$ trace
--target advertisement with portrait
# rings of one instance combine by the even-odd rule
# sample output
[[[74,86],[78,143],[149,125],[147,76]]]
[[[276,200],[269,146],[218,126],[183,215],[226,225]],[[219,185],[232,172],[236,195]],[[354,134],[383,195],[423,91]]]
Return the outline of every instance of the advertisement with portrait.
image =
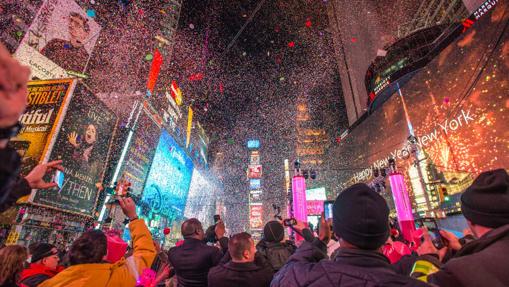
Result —
[[[150,171],[144,188],[142,200],[151,209],[143,215],[149,216],[157,214],[165,217],[170,221],[182,219],[183,217],[194,166],[192,161],[189,157],[168,132],[163,130],[159,140]]]
[[[405,175],[408,183],[417,174],[413,163],[418,156],[423,172],[431,169],[429,187],[438,182],[454,193],[461,192],[481,171],[509,167],[509,134],[507,130],[509,119],[508,85],[509,63],[508,59],[509,44],[506,26],[509,18],[509,6],[506,1],[501,1],[494,9],[479,19],[471,28],[466,30],[458,39],[446,48],[427,66],[413,77],[405,86],[401,87],[401,96],[397,92],[382,106],[357,127],[337,146],[332,148],[330,155],[334,157],[333,169],[343,170],[334,176],[334,180],[340,183],[339,190],[355,182],[366,182],[372,178],[373,168],[387,167],[389,158],[394,158],[398,167]],[[346,167],[343,163],[354,162],[355,166]],[[409,139],[411,128],[416,139]],[[412,185],[411,194],[416,192]]]
[[[248,178],[256,178],[258,179],[262,177],[262,166],[260,165],[249,165],[248,168]]]
[[[143,190],[156,149],[158,143],[157,141],[161,132],[161,129],[146,111],[143,109],[138,120],[134,134],[126,154],[124,162],[119,172],[123,177],[123,179],[131,183],[132,195],[140,196]]]
[[[263,228],[263,206],[260,202],[259,204],[250,204],[249,209],[250,207],[250,228],[253,229],[259,229]]]
[[[84,72],[99,35],[101,28],[93,19],[88,16],[85,11],[74,0],[45,0],[41,6],[15,54],[15,58],[32,69],[32,76],[42,79],[51,79],[67,77],[67,71],[71,71],[80,73]]]
[[[21,174],[25,175],[37,165],[43,158],[44,152],[48,150],[52,136],[56,131],[59,119],[63,116],[66,106],[70,98],[75,85],[76,81],[71,79],[62,79],[60,80],[51,80],[29,81],[28,86],[27,107],[24,113],[20,118],[20,123],[24,126],[19,134],[14,138],[10,140],[9,145],[17,150],[22,157],[22,167]]]
[[[62,160],[64,168],[64,182],[61,189],[55,188],[51,190],[37,191],[31,198],[33,203],[57,209],[92,216],[94,211],[98,194],[97,184],[102,181],[109,156],[110,145],[114,135],[117,119],[114,113],[110,110],[82,84],[78,83],[72,97],[50,153],[46,157],[48,161],[57,160]]]

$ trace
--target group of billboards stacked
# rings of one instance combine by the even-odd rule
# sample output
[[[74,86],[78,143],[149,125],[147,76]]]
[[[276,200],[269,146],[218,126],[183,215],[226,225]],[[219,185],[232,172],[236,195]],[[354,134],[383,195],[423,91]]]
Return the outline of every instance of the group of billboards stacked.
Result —
[[[263,227],[263,216],[262,193],[261,184],[262,170],[262,166],[260,163],[260,144],[259,140],[249,140],[247,145],[249,150],[249,163],[247,172],[247,176],[249,180],[249,217],[250,227],[251,231],[261,230]]]

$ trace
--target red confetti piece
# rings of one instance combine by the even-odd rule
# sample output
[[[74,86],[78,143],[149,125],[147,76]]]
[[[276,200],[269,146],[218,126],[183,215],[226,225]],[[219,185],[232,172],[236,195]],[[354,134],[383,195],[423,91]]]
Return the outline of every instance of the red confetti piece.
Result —
[[[357,42],[357,38],[353,37],[352,36],[351,40],[353,43]]]
[[[312,23],[310,19],[306,19],[308,20],[305,22],[306,27],[310,28],[312,25]]]
[[[295,43],[296,42],[292,41],[288,43],[288,47],[292,48],[295,47]]]

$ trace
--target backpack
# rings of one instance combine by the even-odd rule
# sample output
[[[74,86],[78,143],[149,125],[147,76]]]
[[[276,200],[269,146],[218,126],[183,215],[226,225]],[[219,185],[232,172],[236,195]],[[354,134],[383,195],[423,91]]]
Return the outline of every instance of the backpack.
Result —
[[[257,246],[258,252],[265,258],[267,262],[274,270],[276,273],[280,269],[285,265],[289,258],[296,250],[296,246],[290,241],[283,243],[278,242],[276,243],[261,241]]]

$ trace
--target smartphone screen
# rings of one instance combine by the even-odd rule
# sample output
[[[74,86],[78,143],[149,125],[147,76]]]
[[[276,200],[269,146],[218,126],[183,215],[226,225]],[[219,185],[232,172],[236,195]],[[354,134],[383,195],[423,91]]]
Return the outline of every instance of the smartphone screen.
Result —
[[[324,207],[325,219],[327,220],[332,218],[333,211],[332,209],[334,202],[335,201],[324,201]]]
[[[444,242],[440,234],[438,225],[437,224],[435,219],[431,218],[424,218],[419,220],[421,227],[425,227],[427,228],[433,243],[437,249],[440,249],[444,247]]]
[[[221,220],[220,215],[214,215],[214,223],[216,223]]]
[[[60,190],[63,186],[64,182],[64,173],[62,171],[58,170],[56,170],[53,181],[57,184],[57,185]]]

